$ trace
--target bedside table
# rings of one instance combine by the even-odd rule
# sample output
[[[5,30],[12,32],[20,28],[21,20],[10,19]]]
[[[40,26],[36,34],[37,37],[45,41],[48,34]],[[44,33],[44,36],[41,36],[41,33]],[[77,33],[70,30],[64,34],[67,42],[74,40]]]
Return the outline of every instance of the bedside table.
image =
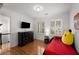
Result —
[[[50,40],[49,36],[44,36],[44,41],[46,44],[50,42]]]

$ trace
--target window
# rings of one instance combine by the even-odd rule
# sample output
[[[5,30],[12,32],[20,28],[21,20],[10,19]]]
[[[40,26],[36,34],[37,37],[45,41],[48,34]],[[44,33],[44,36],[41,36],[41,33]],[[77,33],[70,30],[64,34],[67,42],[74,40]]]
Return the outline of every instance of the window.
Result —
[[[38,25],[38,33],[40,34],[44,34],[45,32],[45,28],[44,30],[45,26],[44,22],[39,22]]]
[[[50,23],[50,34],[53,35],[62,35],[62,20],[60,19],[54,19],[56,20],[52,20]]]
[[[50,24],[50,34],[55,35],[55,21],[51,21]]]

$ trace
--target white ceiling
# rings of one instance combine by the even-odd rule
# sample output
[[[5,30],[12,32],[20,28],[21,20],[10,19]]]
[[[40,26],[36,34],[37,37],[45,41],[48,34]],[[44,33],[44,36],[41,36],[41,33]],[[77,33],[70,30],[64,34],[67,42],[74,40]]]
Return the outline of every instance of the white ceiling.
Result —
[[[6,3],[5,2],[4,7],[17,12],[31,17],[34,18],[38,18],[47,17],[51,17],[57,14],[63,13],[69,11],[72,4],[64,3]],[[39,5],[43,7],[44,9],[44,10],[39,12],[35,11],[34,11],[33,7],[36,5]],[[47,14],[48,14],[48,15],[47,16]]]

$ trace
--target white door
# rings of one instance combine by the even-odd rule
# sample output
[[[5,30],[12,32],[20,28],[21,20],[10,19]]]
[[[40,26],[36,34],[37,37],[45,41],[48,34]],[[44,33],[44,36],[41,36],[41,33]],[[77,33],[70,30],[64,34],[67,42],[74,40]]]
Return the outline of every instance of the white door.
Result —
[[[2,24],[0,27],[0,33],[4,34],[6,35],[2,35],[2,43],[6,43],[6,42],[10,41],[10,34],[6,34],[9,33],[10,33],[10,17],[5,16],[1,15],[0,16],[0,24]]]

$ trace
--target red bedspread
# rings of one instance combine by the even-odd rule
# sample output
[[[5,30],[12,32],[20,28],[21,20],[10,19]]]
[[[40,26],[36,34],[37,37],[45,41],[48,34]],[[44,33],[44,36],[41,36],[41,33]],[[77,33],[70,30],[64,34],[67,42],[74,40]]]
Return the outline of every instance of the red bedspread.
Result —
[[[52,41],[45,50],[44,53],[46,55],[76,55],[77,54],[75,50],[70,46],[63,44],[60,40],[54,39],[56,40],[52,40]]]

